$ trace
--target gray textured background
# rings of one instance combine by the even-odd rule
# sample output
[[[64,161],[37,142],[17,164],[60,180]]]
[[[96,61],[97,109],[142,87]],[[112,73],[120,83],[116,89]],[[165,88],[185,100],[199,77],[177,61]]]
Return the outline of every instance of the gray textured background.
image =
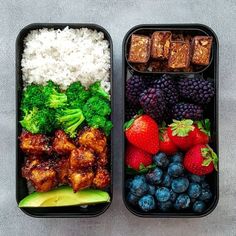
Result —
[[[235,75],[236,51],[236,33],[235,29],[236,15],[236,0],[206,0],[202,1],[196,0],[171,0],[167,1],[147,0],[121,0],[105,1],[87,0],[67,0],[63,1],[51,0],[4,0],[0,0],[0,17],[1,23],[0,46],[0,128],[1,132],[0,139],[0,235],[85,235],[89,236],[102,235],[126,235],[130,236],[153,235],[189,235],[193,236],[206,235],[236,235],[236,159],[235,155],[236,149],[236,123],[235,119],[236,115],[236,79]],[[112,205],[105,214],[97,218],[89,219],[34,219],[23,214],[17,207],[15,200],[15,102],[14,94],[15,78],[14,69],[15,39],[21,28],[32,22],[87,22],[100,24],[108,30],[113,38],[114,48],[114,83],[116,87],[116,94],[115,103],[117,107],[114,114],[118,122],[114,132],[118,138],[121,133],[121,125],[119,121],[122,111],[118,107],[119,99],[122,89],[119,85],[122,78],[121,64],[122,60],[121,53],[122,40],[125,34],[132,26],[142,23],[178,23],[185,22],[206,24],[213,28],[219,37],[220,45],[220,150],[221,157],[220,166],[220,200],[218,206],[212,214],[204,218],[198,219],[145,219],[137,218],[127,211],[122,202],[121,193],[121,154],[117,142],[116,147],[114,178],[114,199]]]

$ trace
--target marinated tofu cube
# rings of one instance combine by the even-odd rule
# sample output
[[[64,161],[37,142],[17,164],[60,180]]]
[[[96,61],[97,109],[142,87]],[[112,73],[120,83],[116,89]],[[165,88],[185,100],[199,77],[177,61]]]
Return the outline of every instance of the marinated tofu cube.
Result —
[[[193,51],[192,62],[193,64],[202,65],[208,65],[210,61],[211,53],[212,41],[212,37],[208,36],[195,36],[193,40]]]
[[[170,46],[171,36],[171,32],[157,31],[152,34],[152,40],[151,53],[151,57],[155,59],[168,59]]]
[[[128,61],[134,63],[147,63],[148,59],[149,61],[150,54],[151,40],[148,36],[138,35],[133,34],[131,37],[131,42],[129,52]]]
[[[182,42],[178,41],[180,42],[171,42],[169,58],[168,63],[168,67],[172,69],[181,69],[188,68],[190,63],[190,44],[187,42]]]

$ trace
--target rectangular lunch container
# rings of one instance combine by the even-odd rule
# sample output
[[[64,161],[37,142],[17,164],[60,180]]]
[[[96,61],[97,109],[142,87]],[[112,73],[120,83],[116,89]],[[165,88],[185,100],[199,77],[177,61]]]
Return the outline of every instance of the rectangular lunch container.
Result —
[[[125,36],[123,42],[123,78],[122,82],[124,99],[124,109],[123,124],[125,120],[125,110],[126,106],[125,97],[125,81],[132,75],[138,74],[141,75],[153,75],[164,74],[185,75],[199,73],[203,73],[204,76],[213,78],[215,91],[215,95],[211,102],[208,104],[208,108],[206,113],[207,117],[211,119],[212,146],[217,155],[219,156],[219,149],[218,108],[218,98],[219,94],[218,89],[219,85],[218,66],[218,40],[216,34],[207,26],[200,24],[152,24],[150,25],[138,25],[129,30]],[[127,60],[128,51],[131,35],[134,33],[144,35],[151,35],[155,31],[173,31],[177,33],[183,32],[192,35],[204,35],[213,37],[212,49],[210,61],[209,65],[197,72],[141,72],[134,69]],[[124,162],[126,143],[124,134],[122,140],[123,166],[123,201],[128,210],[135,215],[140,217],[163,218],[193,218],[206,216],[214,210],[218,202],[219,196],[219,172],[214,171],[207,179],[212,188],[213,197],[208,205],[206,210],[202,213],[195,213],[190,210],[186,210],[181,212],[176,211],[168,212],[163,212],[153,211],[145,213],[137,207],[130,205],[126,199],[127,191],[125,185],[125,181],[129,176],[125,172],[125,162]]]
[[[24,45],[23,41],[30,31],[33,30],[45,28],[63,29],[67,26],[77,29],[82,28],[87,28],[98,31],[103,32],[106,40],[108,40],[110,47],[110,62],[111,66],[110,70],[111,92],[111,106],[113,111],[112,86],[113,56],[113,48],[111,36],[109,34],[104,28],[98,25],[94,24],[60,23],[35,23],[27,26],[22,29],[18,35],[16,42],[16,62],[15,66],[16,70],[16,197],[17,205],[25,197],[28,195],[27,182],[21,175],[21,168],[24,162],[24,155],[19,147],[19,143],[18,138],[21,132],[21,127],[19,123],[20,115],[20,104],[22,93],[23,85],[21,68],[21,64],[22,54],[24,49]],[[21,208],[22,211],[28,215],[34,217],[41,217],[45,218],[50,217],[59,218],[93,217],[98,216],[106,211],[109,206],[110,206],[111,202],[109,203],[104,203],[95,205],[91,205],[85,208],[79,206],[57,207],[29,208]],[[113,145],[112,138],[113,134],[112,131],[109,140],[108,140],[110,152],[109,155],[109,169],[111,176],[111,183],[109,189],[109,193],[112,202],[112,171]],[[112,114],[111,119],[112,121]]]

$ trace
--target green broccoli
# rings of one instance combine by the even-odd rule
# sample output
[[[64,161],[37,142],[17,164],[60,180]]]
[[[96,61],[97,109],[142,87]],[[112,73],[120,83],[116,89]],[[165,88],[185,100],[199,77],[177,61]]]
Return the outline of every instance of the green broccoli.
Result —
[[[43,86],[41,85],[37,85],[31,84],[33,85],[28,85],[24,91],[23,92],[20,109],[25,113],[26,112],[30,110],[34,107],[36,107],[40,108],[44,106],[45,102],[45,98],[42,92],[43,88]]]
[[[112,123],[109,121],[108,117],[111,113],[110,103],[102,98],[98,96],[96,96],[90,98],[83,107],[83,113],[87,122],[89,126],[103,129],[106,134],[107,135],[108,135],[112,127]]]
[[[50,133],[55,127],[55,115],[54,110],[47,108],[42,108],[40,111],[38,108],[34,107],[33,109],[25,111],[25,115],[24,113],[23,118],[20,122],[23,128],[30,132],[35,134],[38,133],[45,133],[43,134]]]
[[[58,85],[57,85],[51,81],[48,81],[47,85],[43,87],[43,94],[45,98],[45,105],[51,108],[59,108],[65,106],[67,103],[67,97],[65,93],[61,93]]]
[[[90,92],[83,87],[80,82],[76,82],[72,84],[71,84],[66,91],[66,93],[68,101],[69,106],[72,107],[76,108],[78,107],[82,107],[89,98],[91,96]]]
[[[76,135],[76,131],[77,129],[84,120],[84,117],[81,109],[77,108],[65,108],[67,109],[58,110],[56,115],[56,119],[59,126],[72,138],[74,138]]]
[[[92,95],[95,96],[100,96],[108,100],[110,99],[110,97],[108,93],[100,86],[100,82],[97,82],[93,84],[89,87],[89,91],[90,90]]]

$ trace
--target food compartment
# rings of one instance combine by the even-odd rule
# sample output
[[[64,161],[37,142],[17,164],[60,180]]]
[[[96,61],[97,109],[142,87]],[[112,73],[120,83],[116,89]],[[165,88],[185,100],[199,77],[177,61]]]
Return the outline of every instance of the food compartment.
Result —
[[[16,138],[16,195],[17,203],[26,214],[36,217],[92,217],[103,213],[109,206],[112,199],[112,154],[113,150],[112,141],[112,118],[111,114],[112,104],[112,41],[107,31],[98,25],[88,24],[32,24],[27,26],[19,33],[16,43],[16,96],[17,106],[16,125],[17,129]],[[91,69],[93,65],[88,61],[87,72],[82,70],[87,66],[75,63],[81,55],[89,61],[89,55],[85,55],[82,45],[86,43],[90,47],[95,64],[98,59],[100,65],[106,63],[106,68],[104,76],[98,73],[93,75],[95,70]],[[103,54],[96,55],[93,49],[98,40],[103,47]],[[43,55],[41,62],[36,60],[35,55]],[[71,55],[75,57],[73,61],[74,65],[70,59],[65,63]],[[62,42],[70,39],[69,43],[62,46]],[[86,80],[86,74],[95,80]],[[80,48],[70,49],[78,43]],[[52,40],[46,41],[50,38],[55,38],[53,46]],[[54,76],[61,70],[61,76]],[[92,120],[92,113],[98,119]],[[80,77],[72,77],[78,72]],[[62,59],[62,53],[68,54]],[[47,69],[45,60],[49,60]],[[100,76],[105,80],[96,80]],[[27,62],[30,57],[32,63]],[[101,107],[106,110],[101,112]],[[41,69],[37,64],[41,63]],[[94,42],[91,37],[95,37]]]
[[[164,29],[160,28],[142,28],[142,26],[139,28],[133,29],[126,35],[124,48],[126,61],[132,73],[136,73],[155,74],[168,72],[169,73],[200,73],[207,69],[211,64],[213,52],[212,41],[213,37],[201,28],[195,29],[188,29],[182,30],[182,28],[168,28]],[[132,53],[133,44],[132,39],[134,34],[137,37],[144,37],[151,42],[150,55],[149,59],[140,63],[140,61],[136,61],[130,60],[130,53]],[[136,53],[140,52],[141,48],[136,45]],[[178,55],[178,61],[175,61],[175,55]]]
[[[123,43],[124,106],[124,110],[123,163],[123,200],[127,208],[134,214],[141,217],[202,217],[213,211],[217,204],[219,195],[218,144],[218,41],[213,31],[206,26],[191,24],[193,25],[143,25],[137,26],[130,30],[125,37]],[[211,62],[205,69],[198,73],[165,71],[161,73],[147,73],[134,70],[126,59],[127,52],[126,48],[128,37],[133,33],[137,34],[137,32],[143,35],[150,35],[150,32],[173,32],[174,44],[190,45],[189,38],[193,38],[197,35],[209,35],[202,38],[212,44]],[[198,59],[205,61],[206,57]],[[178,54],[175,59],[179,60]]]

